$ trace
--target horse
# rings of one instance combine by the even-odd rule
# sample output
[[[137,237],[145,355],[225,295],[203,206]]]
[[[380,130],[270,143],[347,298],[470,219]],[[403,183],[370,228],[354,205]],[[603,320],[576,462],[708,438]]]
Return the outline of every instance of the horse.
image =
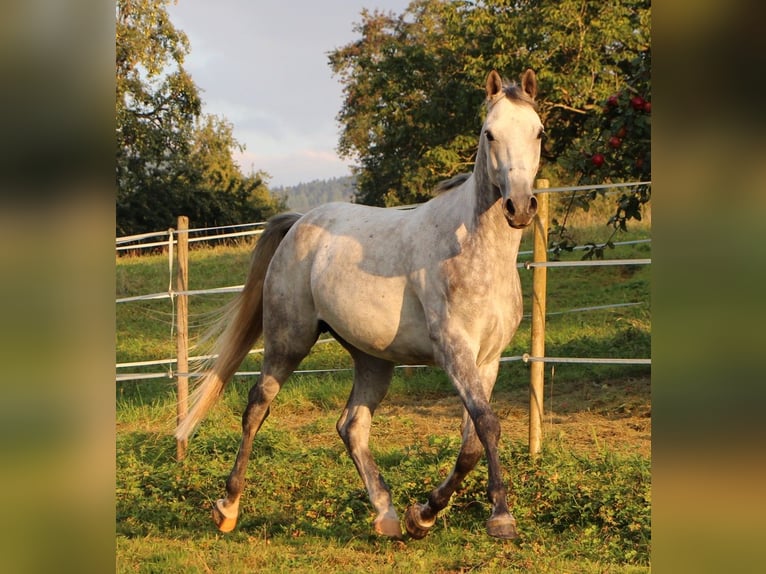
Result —
[[[372,526],[378,535],[403,539],[400,521],[387,486],[368,446],[372,415],[388,391],[395,364],[417,363],[437,366],[445,371],[463,404],[462,441],[453,470],[422,504],[416,503],[407,508],[403,525],[414,540],[425,537],[459,485],[485,453],[488,467],[487,494],[492,511],[486,525],[488,535],[503,539],[518,538],[516,522],[509,509],[498,449],[500,423],[489,403],[502,355],[522,319],[522,296],[516,261],[523,229],[531,223],[538,209],[532,186],[539,167],[543,126],[536,110],[537,78],[530,68],[521,75],[521,84],[505,82],[495,69],[486,76],[486,110],[473,171],[445,184],[446,189],[412,210],[397,210],[347,203],[328,203],[301,214],[289,213],[274,216],[255,245],[245,285],[224,316],[225,327],[215,345],[216,356],[191,395],[188,415],[176,426],[176,439],[186,441],[225,387],[258,338],[263,335],[262,370],[250,391],[242,420],[242,438],[233,468],[226,482],[226,496],[214,502],[212,514],[219,531],[229,532],[235,527],[254,438],[268,414],[271,402],[323,332],[329,332],[352,356],[354,367],[352,390],[336,428],[364,484],[376,514]]]

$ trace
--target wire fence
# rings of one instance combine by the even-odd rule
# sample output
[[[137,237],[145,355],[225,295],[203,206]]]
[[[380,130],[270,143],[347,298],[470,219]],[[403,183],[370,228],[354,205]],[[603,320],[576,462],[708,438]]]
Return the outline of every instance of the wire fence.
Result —
[[[183,230],[178,230],[171,228],[167,230],[121,237],[116,239],[116,251],[133,251],[161,247],[169,247],[176,242],[173,234],[184,233],[188,234],[188,242],[218,241],[226,239],[254,236],[261,234],[267,222],[253,222],[255,223],[237,224],[216,227],[194,228]],[[159,237],[168,237],[161,241],[144,242],[147,239],[152,239]],[[254,228],[246,231],[225,231],[239,229],[246,227]],[[223,232],[221,233],[210,233],[212,232]]]
[[[116,300],[117,304],[130,302],[165,299],[171,298],[180,295],[212,295],[237,293],[243,289],[243,284],[207,289],[176,291],[171,288],[165,292],[118,298]],[[643,265],[651,263],[651,259],[623,259],[621,260],[596,260],[592,262],[548,262],[544,263],[528,261],[524,262],[517,262],[517,267],[528,269],[541,266],[554,267],[593,266],[616,265]],[[647,244],[651,243],[651,239],[643,239],[621,242],[613,242],[614,247],[621,246]],[[519,256],[531,255],[532,251],[519,251]],[[586,246],[577,246],[573,250],[586,250]],[[167,241],[162,243],[167,246]],[[553,249],[548,250],[552,253]]]
[[[173,248],[179,232],[188,234],[188,242],[214,241],[260,235],[267,222],[255,222],[242,224],[181,230],[171,229],[116,238],[116,252],[167,247],[168,251],[170,280],[168,291],[117,298],[115,304],[167,299],[173,300],[180,295],[193,296],[215,295],[238,293],[244,288],[242,284],[208,289],[188,290],[174,290],[172,282]],[[167,366],[167,371],[151,373],[132,372],[128,373],[116,373],[116,382],[166,378],[171,379],[182,376],[195,377],[199,374],[174,371],[173,366],[177,364],[177,358],[116,363],[116,370],[155,366]],[[502,357],[501,362],[521,361],[525,363],[541,362],[554,364],[558,363],[651,365],[651,358],[538,357],[525,353],[521,355]],[[625,265],[651,265],[651,258],[633,259],[603,259],[580,261],[518,261],[516,267],[526,269],[547,268],[588,267]],[[538,189],[536,193],[559,193],[626,188],[652,185],[650,181],[640,182]],[[613,309],[648,304],[642,301],[608,304],[545,313],[549,316]],[[299,370],[295,373],[328,373],[351,371],[350,367],[324,369]],[[614,246],[650,244],[651,238],[621,242],[613,242]],[[233,376],[256,376],[260,372],[252,371],[240,371]],[[429,365],[400,365],[396,368],[425,368]],[[534,251],[521,251],[518,255],[522,258],[532,255]],[[190,361],[204,360],[213,356],[188,357]],[[335,341],[331,339],[319,339],[318,344]],[[399,207],[398,209],[414,209],[417,205]],[[585,250],[588,246],[576,246],[574,250]],[[254,349],[251,354],[261,353],[263,349]],[[531,315],[525,314],[527,320]]]

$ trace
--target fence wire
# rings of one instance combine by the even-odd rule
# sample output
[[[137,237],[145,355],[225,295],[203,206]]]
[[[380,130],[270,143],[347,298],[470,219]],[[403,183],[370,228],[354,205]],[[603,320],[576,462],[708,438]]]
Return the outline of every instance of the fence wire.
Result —
[[[543,361],[553,363],[651,364],[651,359],[632,359],[556,358],[546,357],[542,359],[538,357],[531,357],[527,354],[503,357],[499,361],[504,362],[522,361],[526,363]],[[177,376],[199,377],[200,373],[185,373],[175,372],[171,370],[160,373],[124,373],[115,375],[117,381],[139,380],[157,378],[173,378]],[[606,310],[643,305],[647,302],[629,302],[576,308],[560,311],[547,312],[546,317],[585,312]],[[140,361],[117,363],[117,369],[177,364],[176,358],[158,360]],[[298,374],[344,372],[354,370],[350,368],[334,368],[332,369],[298,370],[293,372]],[[216,355],[189,356],[189,362],[197,362],[210,359],[214,359]],[[260,372],[248,371],[238,372],[233,376],[258,376]],[[398,365],[394,368],[426,368],[430,365]],[[327,338],[316,341],[315,345],[336,342],[334,338]],[[247,354],[259,354],[263,352],[262,348],[252,350]],[[528,319],[532,316],[528,313],[523,315],[523,319]],[[635,361],[630,363],[624,361]]]
[[[166,292],[118,298],[116,304],[131,302],[170,299],[174,310],[174,298],[178,295],[200,295],[238,293],[245,285],[183,291],[174,291],[172,285],[172,271],[174,235],[180,232],[172,228],[167,230],[127,236],[116,238],[116,251],[135,250],[156,247],[168,247],[171,282]],[[526,354],[504,357],[499,360],[503,363],[521,361],[527,364],[535,362],[558,363],[650,365],[652,359],[567,357],[534,357]],[[590,267],[616,265],[651,265],[651,258],[617,259],[574,261],[517,262],[517,268],[532,269],[536,267]],[[249,227],[257,228],[247,231],[237,231],[220,234],[189,237],[188,242],[210,241],[227,238],[251,236],[261,234],[267,221],[223,226],[198,228],[181,231],[191,234]],[[536,189],[536,193],[557,193],[634,187],[651,185],[651,181],[639,182]],[[172,379],[179,376],[198,377],[200,373],[175,373],[172,368],[162,373],[116,373],[116,382],[165,378]],[[631,302],[578,308],[562,311],[546,313],[546,317],[556,315],[618,308],[646,304],[642,302]],[[177,364],[177,359],[126,362],[116,364],[116,369]],[[354,370],[350,368],[296,370],[297,374],[346,372]],[[614,243],[614,246],[650,243],[650,239]],[[396,369],[428,368],[430,365],[397,365]],[[241,371],[233,376],[258,376],[260,371]],[[157,237],[165,237],[168,239],[147,243],[135,243]],[[189,357],[189,361],[197,361],[215,357],[211,356]],[[412,209],[421,204],[395,207],[397,209]],[[328,343],[335,339],[321,339],[316,343]],[[533,251],[521,251],[518,255],[531,255]],[[263,349],[254,349],[249,354],[260,353]],[[587,249],[584,245],[574,249]],[[525,314],[523,318],[529,318],[530,314]]]

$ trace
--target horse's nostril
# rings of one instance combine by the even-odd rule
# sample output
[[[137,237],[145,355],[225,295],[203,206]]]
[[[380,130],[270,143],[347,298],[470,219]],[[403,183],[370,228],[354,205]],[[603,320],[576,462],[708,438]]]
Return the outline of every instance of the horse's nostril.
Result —
[[[530,197],[529,209],[530,213],[536,213],[537,209],[537,201],[535,196],[534,195]]]
[[[507,211],[510,215],[514,215],[515,214],[515,210],[512,199],[508,199],[507,201],[506,199],[506,207]]]

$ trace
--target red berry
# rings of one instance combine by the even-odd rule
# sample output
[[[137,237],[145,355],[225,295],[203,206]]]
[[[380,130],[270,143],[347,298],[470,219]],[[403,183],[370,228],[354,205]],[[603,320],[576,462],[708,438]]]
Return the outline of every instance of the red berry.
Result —
[[[614,94],[607,99],[607,105],[613,107],[617,107],[618,105],[618,96]]]
[[[620,146],[622,141],[619,137],[615,136],[613,136],[609,139],[608,143],[612,148],[616,148]]]
[[[597,153],[598,154],[594,154],[591,158],[591,162],[597,167],[602,167],[600,166],[604,164],[605,158],[603,154]]]
[[[627,133],[627,130],[625,126],[622,126],[618,131],[616,135],[620,138],[624,138]]]
[[[643,106],[643,111],[646,113],[651,113],[651,103],[652,102],[646,101]]]
[[[630,103],[633,109],[637,111],[642,110],[644,106],[645,101],[639,96],[633,96],[635,97],[631,98]]]
[[[644,159],[642,157],[638,157],[637,159],[636,157],[635,164],[636,168],[640,169],[642,168],[644,163]]]

